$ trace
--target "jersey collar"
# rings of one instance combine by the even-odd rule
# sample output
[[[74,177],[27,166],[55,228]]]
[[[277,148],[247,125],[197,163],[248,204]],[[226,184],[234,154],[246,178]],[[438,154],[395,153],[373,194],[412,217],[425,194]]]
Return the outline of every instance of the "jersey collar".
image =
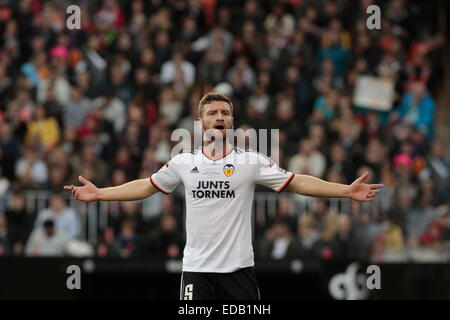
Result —
[[[221,156],[214,158],[211,157],[204,152],[205,146],[204,144],[202,147],[202,154],[209,159],[213,161],[214,161],[225,158],[226,157],[232,153],[234,149],[231,145],[231,147],[230,151],[227,153]]]

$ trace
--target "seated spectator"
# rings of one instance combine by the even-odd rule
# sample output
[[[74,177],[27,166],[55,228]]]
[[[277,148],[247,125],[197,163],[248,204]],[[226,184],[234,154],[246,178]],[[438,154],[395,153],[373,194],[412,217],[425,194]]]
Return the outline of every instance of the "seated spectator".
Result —
[[[16,176],[20,179],[20,183],[22,188],[26,188],[37,189],[44,187],[48,180],[48,170],[47,166],[45,162],[40,156],[38,152],[32,147],[24,147],[24,153],[22,157],[16,162],[15,171]]]
[[[338,143],[331,145],[330,156],[330,162],[329,166],[332,171],[339,173],[344,177],[346,182],[352,181],[353,177],[354,177],[355,173],[354,174],[355,169],[350,161],[347,153],[343,147]]]
[[[237,75],[241,76],[244,84],[247,88],[252,89],[254,88],[256,80],[255,73],[249,64],[248,58],[243,55],[237,58],[235,63],[229,70],[226,76],[228,82],[232,82],[232,79]]]
[[[437,247],[441,246],[441,241],[443,233],[445,226],[441,220],[439,219],[434,219],[436,220],[431,221],[428,226],[426,230],[420,237],[420,241],[421,245],[431,247]]]
[[[80,233],[80,222],[76,212],[73,208],[67,207],[64,198],[59,194],[53,194],[50,199],[50,207],[43,210],[37,216],[34,229],[36,230],[42,228],[44,221],[51,220],[55,225],[57,230],[63,233],[67,239],[73,239],[78,237]]]
[[[427,167],[421,172],[419,177],[422,181],[426,179],[431,179],[435,182],[438,201],[442,203],[443,202],[450,197],[450,154],[445,154],[443,143],[440,141],[433,141],[431,148],[431,154],[427,158]]]
[[[160,216],[160,227],[149,235],[148,240],[147,249],[149,254],[164,258],[176,259],[182,257],[183,243],[181,235],[178,229],[178,222],[175,216],[169,213],[166,213]]]
[[[20,158],[21,148],[20,142],[15,135],[13,131],[14,129],[11,123],[5,122],[0,122],[0,154],[1,152],[0,161],[1,166],[3,169],[3,175],[11,181],[16,178],[15,173],[15,165],[18,159]]]
[[[101,108],[104,113],[104,118],[112,123],[114,127],[114,133],[117,135],[121,134],[126,122],[126,107],[124,103],[119,99],[114,96],[114,92],[109,88],[105,88],[103,95],[100,96],[92,101],[92,108],[94,109]],[[87,112],[83,115],[86,116]]]
[[[103,234],[99,240],[96,250],[97,252],[97,256],[104,258],[109,257],[118,256],[118,255],[115,249],[115,240],[114,229],[110,227],[106,227],[103,233]]]
[[[7,218],[3,215],[0,215],[0,257],[10,255],[11,249],[11,247],[8,238]]]
[[[335,67],[335,71],[336,75],[340,76],[344,74],[347,70],[349,55],[348,51],[342,47],[340,39],[340,35],[336,32],[330,31],[328,35],[328,42],[323,44],[325,45],[319,50],[318,57],[318,65],[320,69],[320,67],[325,58],[330,57]]]
[[[173,86],[167,86],[162,88],[160,93],[159,102],[159,109],[160,115],[167,119],[169,125],[173,125],[179,121],[182,114],[183,109],[183,105],[181,100],[176,96]]]
[[[385,241],[385,250],[387,250],[393,252],[398,252],[404,249],[404,240],[403,233],[399,225],[393,222],[394,221],[387,220],[384,224],[383,226],[384,230],[384,234],[383,234]]]
[[[323,218],[324,220],[324,224],[320,239],[315,242],[311,250],[314,258],[322,260],[329,260],[339,258],[339,250],[338,246],[334,240],[336,233],[336,224],[337,216],[335,212],[329,210]]]
[[[274,260],[278,260],[291,259],[297,255],[299,250],[295,237],[293,235],[288,223],[287,223],[282,219],[277,219],[274,223],[265,233],[264,237],[261,242],[260,253],[261,258],[266,259]]]
[[[124,202],[119,202],[120,207],[118,216],[115,218],[111,217],[110,225],[114,228],[116,234],[120,233],[121,228],[124,221],[133,221],[135,225],[135,229],[138,234],[143,234],[147,232],[147,224],[142,215],[142,211],[139,202],[135,201],[128,201]]]
[[[308,259],[312,257],[312,248],[316,241],[320,240],[320,233],[316,226],[316,222],[314,217],[310,213],[306,212],[301,217],[298,224],[298,237],[299,253],[299,257],[303,259]]]
[[[45,151],[48,151],[52,148],[58,144],[60,137],[60,129],[58,123],[56,119],[52,117],[47,117],[46,110],[42,105],[38,105],[35,110],[35,115],[34,120],[29,123],[27,133],[25,139],[25,143],[29,145],[36,143],[42,146]]]
[[[334,90],[330,90],[327,94],[326,96],[320,96],[315,100],[314,105],[314,112],[320,112],[324,115],[323,116],[326,121],[330,121],[333,117],[336,111],[336,109],[338,102],[338,93]]]
[[[365,213],[360,213],[356,220],[353,221],[354,226],[354,237],[353,239],[355,247],[355,253],[358,259],[369,259],[369,252],[371,248],[373,241],[381,232],[379,224],[372,220],[369,214]],[[354,206],[358,206],[360,211],[360,204],[355,202],[351,202]]]
[[[30,215],[26,208],[26,199],[24,193],[13,193],[10,205],[6,211],[5,215],[8,221],[8,232],[9,242],[13,250],[13,254],[17,256],[21,256],[27,239],[29,235],[31,225],[30,220]]]
[[[136,234],[136,225],[134,221],[130,220],[124,220],[121,224],[121,229],[115,244],[114,247],[119,256],[123,258],[130,258],[128,257],[136,256],[141,254],[140,247],[141,245],[140,240],[140,236]]]
[[[405,122],[409,123],[425,137],[431,140],[434,136],[434,129],[433,131],[435,108],[435,103],[431,95],[427,92],[425,84],[419,81],[415,81],[411,86],[411,90],[403,95],[400,105],[393,115],[394,119],[398,117]]]
[[[308,174],[320,178],[324,176],[326,165],[326,159],[321,153],[316,150],[314,146],[309,139],[304,139],[300,140],[299,147],[300,152],[293,156],[290,160],[288,166],[289,170],[298,174]]]
[[[161,80],[162,84],[168,84],[174,81],[176,77],[177,72],[181,72],[183,76],[183,81],[188,87],[192,86],[195,80],[195,73],[196,71],[194,65],[188,61],[185,60],[183,54],[177,51],[172,55],[172,59],[164,63],[161,68]]]
[[[355,249],[354,232],[351,222],[348,215],[344,213],[342,213],[337,216],[336,223],[336,233],[333,240],[336,245],[336,257],[342,259],[355,259],[357,254]]]
[[[63,123],[65,128],[77,127],[83,123],[85,117],[92,109],[91,100],[82,94],[81,87],[75,86],[72,89],[69,102],[68,102],[63,111]]]
[[[352,136],[359,137],[362,129],[361,125],[358,121],[350,105],[343,105],[345,106],[340,106],[339,111],[339,115],[331,124],[332,130],[338,132],[342,131],[343,127],[351,128],[351,132]]]
[[[10,180],[3,175],[3,170],[1,165],[0,167],[0,212],[5,210],[6,195],[8,192],[11,186]]]
[[[45,106],[47,110],[47,115],[54,117],[58,119],[62,116],[60,114],[62,111],[62,106],[67,104],[70,100],[70,95],[71,87],[69,82],[63,73],[59,72],[52,68],[49,71],[48,77],[42,81],[37,89],[37,101]]]
[[[31,234],[27,242],[25,249],[25,256],[41,256],[45,257],[58,256],[63,256],[65,252],[65,249],[68,239],[65,234],[55,227],[53,220],[49,219],[43,222],[43,228],[35,229]]]
[[[428,192],[424,192],[419,194],[417,200],[417,205],[413,207],[411,211],[407,213],[406,220],[406,230],[408,238],[418,238],[425,233],[431,221],[437,218],[437,213],[435,209],[432,204],[432,197],[433,195]]]
[[[270,32],[270,31],[280,29],[281,35],[287,38],[291,36],[294,30],[295,26],[295,21],[292,15],[288,13],[285,13],[284,7],[282,3],[274,3],[271,11],[267,16],[264,22],[264,26],[266,30]]]

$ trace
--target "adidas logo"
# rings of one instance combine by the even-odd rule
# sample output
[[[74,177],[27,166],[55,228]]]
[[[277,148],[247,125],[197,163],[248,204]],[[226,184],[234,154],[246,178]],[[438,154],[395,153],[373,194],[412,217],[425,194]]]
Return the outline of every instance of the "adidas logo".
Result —
[[[190,172],[191,173],[199,173],[198,169],[196,168],[198,167],[194,167]]]

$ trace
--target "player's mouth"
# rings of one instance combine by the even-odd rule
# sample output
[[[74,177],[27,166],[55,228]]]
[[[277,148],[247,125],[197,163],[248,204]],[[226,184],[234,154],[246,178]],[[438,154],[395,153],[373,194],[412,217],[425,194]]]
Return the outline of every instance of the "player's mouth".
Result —
[[[224,125],[217,125],[213,128],[217,130],[218,130],[222,133],[224,133],[225,129]]]

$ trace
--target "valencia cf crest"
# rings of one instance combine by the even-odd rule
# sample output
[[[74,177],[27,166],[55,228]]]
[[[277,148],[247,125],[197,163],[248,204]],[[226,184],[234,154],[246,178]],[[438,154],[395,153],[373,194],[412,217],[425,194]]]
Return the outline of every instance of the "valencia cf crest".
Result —
[[[223,169],[224,172],[227,177],[229,177],[234,173],[235,169],[235,167],[231,164],[226,164]]]

